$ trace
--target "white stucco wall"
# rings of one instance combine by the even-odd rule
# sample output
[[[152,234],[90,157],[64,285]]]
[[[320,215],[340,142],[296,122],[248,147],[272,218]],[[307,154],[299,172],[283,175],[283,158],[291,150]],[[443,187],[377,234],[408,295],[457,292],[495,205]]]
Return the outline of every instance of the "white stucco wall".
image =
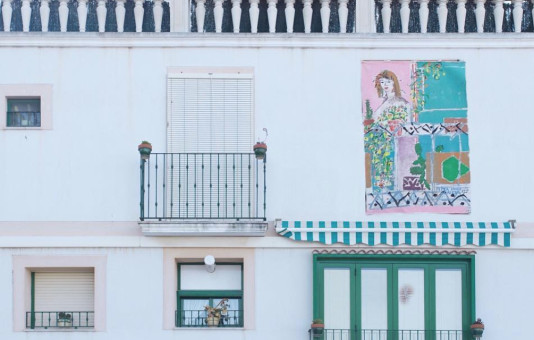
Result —
[[[48,131],[0,131],[0,138],[0,187],[9,194],[0,196],[0,220],[21,220],[122,221],[138,219],[138,154],[135,146],[143,139],[152,141],[155,153],[166,150],[166,73],[168,67],[179,66],[214,67],[250,67],[254,68],[256,134],[261,137],[261,127],[269,128],[268,193],[268,215],[270,219],[349,220],[364,218],[364,161],[361,112],[360,79],[361,61],[370,59],[463,60],[466,64],[471,171],[472,213],[468,215],[423,215],[428,220],[506,220],[533,221],[528,196],[533,183],[530,171],[533,163],[529,155],[532,143],[530,130],[534,119],[529,110],[531,93],[527,79],[534,77],[534,66],[531,62],[534,38],[528,35],[511,49],[507,39],[476,39],[457,37],[403,38],[399,41],[356,38],[330,40],[326,37],[237,39],[230,36],[198,38],[185,47],[180,35],[153,42],[148,38],[121,40],[107,34],[107,39],[88,38],[86,46],[78,47],[84,40],[53,39],[49,42],[35,38],[17,43],[8,41],[0,48],[2,84],[46,83],[53,85],[53,129]],[[406,215],[390,215],[378,217],[382,220],[406,220]]]

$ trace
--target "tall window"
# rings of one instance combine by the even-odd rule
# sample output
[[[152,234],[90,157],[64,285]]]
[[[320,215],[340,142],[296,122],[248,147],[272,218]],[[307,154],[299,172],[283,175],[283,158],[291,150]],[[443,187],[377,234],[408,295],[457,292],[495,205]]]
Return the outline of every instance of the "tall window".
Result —
[[[235,263],[217,264],[214,272],[208,272],[203,264],[190,263],[186,264],[182,263],[178,265],[178,281],[176,323],[176,327],[243,327],[243,263]]]
[[[429,340],[447,339],[452,340],[468,339],[468,330],[474,316],[474,289],[472,271],[473,257],[467,256],[397,256],[393,257],[381,256],[315,255],[314,312],[316,317],[324,319],[326,328],[325,339],[360,339],[379,340],[391,338]]]
[[[172,218],[246,218],[255,216],[254,192],[255,159],[252,154],[253,138],[253,72],[203,73],[176,72],[168,74],[168,143],[167,152],[173,154],[166,157],[166,215]]]

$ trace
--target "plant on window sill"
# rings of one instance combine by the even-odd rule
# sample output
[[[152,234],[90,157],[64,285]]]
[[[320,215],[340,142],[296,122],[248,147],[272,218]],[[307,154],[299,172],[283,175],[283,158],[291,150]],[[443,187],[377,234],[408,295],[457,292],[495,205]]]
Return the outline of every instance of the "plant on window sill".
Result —
[[[71,327],[72,325],[72,315],[71,313],[63,312],[59,312],[58,315],[58,319],[57,323],[58,327]]]
[[[224,298],[214,307],[207,305],[205,308],[207,314],[206,321],[208,327],[218,327],[220,323],[222,317],[226,316],[227,315],[228,303],[228,298]]]

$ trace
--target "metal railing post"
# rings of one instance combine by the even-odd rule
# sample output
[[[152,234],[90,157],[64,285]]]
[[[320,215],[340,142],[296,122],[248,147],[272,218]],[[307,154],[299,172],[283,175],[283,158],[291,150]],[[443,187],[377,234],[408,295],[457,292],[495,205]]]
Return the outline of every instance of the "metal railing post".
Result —
[[[145,186],[144,180],[145,178],[145,168],[146,160],[141,158],[140,163],[140,220],[142,221],[144,220],[144,216]]]

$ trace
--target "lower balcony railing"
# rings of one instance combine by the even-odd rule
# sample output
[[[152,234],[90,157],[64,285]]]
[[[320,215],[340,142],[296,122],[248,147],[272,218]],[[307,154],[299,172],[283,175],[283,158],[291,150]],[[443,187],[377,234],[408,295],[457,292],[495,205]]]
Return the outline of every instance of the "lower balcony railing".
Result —
[[[61,311],[63,312],[54,311],[52,312],[26,312],[26,328],[34,329],[37,328],[90,328],[94,327],[94,311]]]
[[[148,160],[141,160],[141,178],[140,220],[175,220],[179,219],[204,220],[265,220],[266,206],[266,160],[256,160],[254,153],[152,153]]]
[[[240,310],[227,310],[225,314],[223,314],[219,317],[208,317],[206,310],[183,310],[181,311],[176,311],[175,320],[176,327],[243,327],[243,312]]]
[[[310,340],[465,340],[471,339],[470,333],[460,330],[396,330],[374,329],[351,330],[349,329],[326,329],[319,331],[313,329],[309,330]]]

